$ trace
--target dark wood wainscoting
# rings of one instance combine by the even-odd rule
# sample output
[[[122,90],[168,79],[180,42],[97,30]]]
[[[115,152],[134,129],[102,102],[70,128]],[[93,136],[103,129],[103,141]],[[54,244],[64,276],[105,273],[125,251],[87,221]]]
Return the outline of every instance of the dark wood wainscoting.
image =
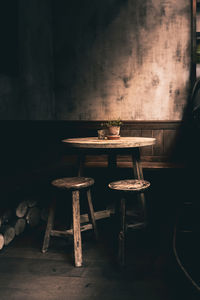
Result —
[[[26,171],[50,169],[56,166],[68,165],[74,163],[73,157],[73,153],[69,153],[60,140],[65,138],[72,137],[97,136],[97,131],[101,126],[102,121],[1,121],[1,165],[2,175],[7,174],[16,173],[20,170]],[[132,136],[155,137],[157,141],[155,145],[141,149],[141,158],[144,167],[149,168],[177,167],[182,165],[185,162],[189,152],[189,144],[191,147],[191,142],[187,142],[191,136],[190,128],[180,121],[124,121],[121,130],[121,136]],[[106,163],[106,157],[99,156],[88,156],[86,162],[90,166],[104,166]],[[118,166],[130,167],[130,157],[121,155],[118,159]]]

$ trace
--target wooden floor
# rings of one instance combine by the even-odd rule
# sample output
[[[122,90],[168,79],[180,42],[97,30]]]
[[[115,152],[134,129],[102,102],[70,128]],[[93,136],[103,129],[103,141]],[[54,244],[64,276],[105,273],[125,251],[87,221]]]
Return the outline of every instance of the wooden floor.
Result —
[[[35,299],[40,300],[56,299],[77,300],[113,300],[111,299],[119,300],[173,300],[184,299],[190,300],[195,299],[190,288],[186,289],[170,255],[161,249],[158,242],[153,242],[152,238],[146,233],[141,232],[136,234],[130,233],[127,242],[127,268],[121,269],[117,266],[116,259],[116,242],[113,229],[109,224],[109,220],[103,222],[99,221],[98,226],[100,229],[100,240],[97,244],[92,237],[92,232],[87,232],[83,233],[83,250],[84,266],[80,268],[73,267],[72,250],[72,241],[56,238],[52,239],[50,249],[46,254],[42,254],[40,250],[43,236],[43,227],[28,231],[22,236],[17,237],[9,246],[5,247],[0,253],[0,300],[11,300],[16,299],[23,300],[27,299],[31,300]]]

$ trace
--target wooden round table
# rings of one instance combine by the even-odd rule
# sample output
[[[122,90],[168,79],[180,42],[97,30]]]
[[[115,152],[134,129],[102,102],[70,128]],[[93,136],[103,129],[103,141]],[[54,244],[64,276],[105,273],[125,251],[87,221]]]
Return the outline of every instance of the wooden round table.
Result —
[[[106,139],[102,140],[98,139],[98,137],[86,137],[84,138],[73,138],[65,139],[61,141],[70,147],[85,150],[81,156],[81,151],[79,154],[79,168],[78,175],[80,176],[82,172],[82,168],[84,163],[85,154],[90,150],[100,150],[108,154],[108,165],[111,169],[111,167],[116,167],[116,155],[120,153],[121,151],[126,150],[132,157],[134,177],[136,179],[143,179],[143,174],[142,169],[140,163],[140,150],[139,152],[140,147],[155,145],[156,140],[155,138],[141,137],[122,137],[117,140],[110,140]]]
[[[78,176],[81,176],[83,172],[83,168],[84,164],[85,156],[89,150],[93,150],[95,153],[95,150],[101,150],[101,153],[108,153],[108,168],[115,168],[117,164],[116,165],[116,160],[117,154],[121,153],[121,151],[125,150],[130,154],[132,158],[133,174],[135,179],[144,179],[143,172],[140,161],[140,147],[151,146],[155,144],[156,140],[155,138],[141,137],[121,137],[117,140],[111,140],[105,139],[101,140],[96,137],[86,137],[82,138],[71,138],[62,140],[63,143],[72,148],[77,149],[84,150],[83,152],[79,152],[79,165]],[[143,207],[144,215],[145,217],[145,197],[143,192],[139,196],[141,203]]]
[[[74,138],[64,139],[63,142],[68,144],[72,147],[78,148],[82,148],[103,149],[108,149],[112,148],[113,149],[134,148],[149,146],[155,144],[156,140],[155,138],[139,137],[120,137],[120,139],[114,140],[102,139],[98,139],[98,137],[87,137],[83,138]]]

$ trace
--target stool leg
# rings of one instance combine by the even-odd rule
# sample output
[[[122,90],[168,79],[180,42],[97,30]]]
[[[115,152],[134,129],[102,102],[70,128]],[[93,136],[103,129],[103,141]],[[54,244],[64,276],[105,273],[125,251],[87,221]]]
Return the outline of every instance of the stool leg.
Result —
[[[125,243],[126,225],[125,221],[126,209],[126,201],[123,197],[120,202],[120,230],[118,240],[119,238],[119,253],[118,251],[119,261],[120,265],[123,266],[125,265]]]
[[[82,244],[81,240],[80,221],[80,208],[79,195],[79,191],[72,191],[72,201],[73,219],[73,228],[74,244],[74,248],[75,266],[77,267],[81,267],[82,265]]]
[[[133,170],[134,174],[134,178],[137,179],[144,179],[143,175],[143,171],[141,166],[140,157],[140,149],[138,148],[134,148],[134,152],[132,154]],[[144,193],[139,193],[137,197],[138,197],[140,205],[141,206],[143,215],[144,223],[146,223],[146,204],[145,197]]]
[[[48,250],[50,239],[51,231],[53,227],[55,211],[55,200],[53,200],[50,206],[49,211],[48,219],[46,229],[43,243],[42,252],[43,253],[44,253]]]
[[[93,206],[91,198],[91,191],[89,188],[87,191],[87,195],[89,210],[89,216],[88,216],[92,223],[93,227],[93,228],[95,235],[96,241],[98,238],[98,234],[96,224],[94,212]]]

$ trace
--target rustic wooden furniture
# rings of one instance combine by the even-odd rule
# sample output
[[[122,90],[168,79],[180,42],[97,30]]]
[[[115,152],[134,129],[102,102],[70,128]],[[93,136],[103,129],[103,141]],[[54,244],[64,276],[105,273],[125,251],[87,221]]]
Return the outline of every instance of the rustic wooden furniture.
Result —
[[[151,146],[155,144],[156,140],[155,138],[139,137],[122,137],[118,140],[101,140],[96,137],[86,137],[84,138],[76,138],[64,139],[63,142],[68,146],[78,150],[77,154],[79,155],[79,159],[78,176],[81,176],[83,173],[83,169],[86,155],[89,153],[92,154],[92,153],[96,154],[98,150],[98,154],[108,154],[108,168],[115,168],[117,165],[117,154],[127,154],[131,156],[132,160],[132,164],[134,179],[144,180],[142,167],[140,161],[140,147]],[[143,193],[140,193],[139,197],[143,208],[144,216],[145,214],[145,197]],[[102,217],[108,216],[107,212],[106,215],[102,215]]]
[[[151,184],[147,181],[143,180],[136,180],[132,179],[134,180],[124,180],[112,182],[108,185],[111,190],[117,191],[120,195],[121,196],[120,201],[120,207],[119,205],[120,210],[119,214],[120,220],[120,229],[118,237],[119,243],[118,253],[119,261],[122,266],[124,266],[125,262],[125,237],[127,228],[130,227],[136,229],[144,225],[145,224],[140,222],[132,224],[127,224],[126,221],[126,193],[143,193],[150,185]]]
[[[45,253],[48,248],[50,240],[50,236],[57,236],[59,237],[73,235],[74,241],[74,250],[75,266],[78,267],[82,266],[82,251],[81,232],[89,229],[93,228],[96,237],[97,239],[97,231],[92,202],[91,197],[91,192],[90,187],[94,184],[94,180],[92,178],[78,177],[70,177],[66,178],[63,178],[52,181],[52,185],[57,188],[61,190],[66,190],[71,191],[72,195],[72,202],[73,224],[73,229],[63,231],[59,230],[53,230],[54,223],[54,219],[55,209],[56,200],[54,199],[50,207],[47,225],[44,239],[43,243],[42,252]],[[88,214],[88,220],[84,214],[81,221],[80,210],[80,190],[85,190],[87,194],[88,206],[89,207]],[[82,221],[87,221],[90,220],[90,223],[83,226],[81,226]]]
[[[156,139],[156,144],[140,148],[141,162],[143,169],[177,169],[184,168],[187,161],[189,147],[187,147],[186,138],[189,129],[185,126],[185,122],[179,121],[148,121],[123,121],[123,125],[120,133],[121,137],[147,137]],[[78,137],[97,136],[97,131],[101,126],[102,121],[66,121],[63,127],[56,128],[57,132],[62,133],[61,138],[62,136],[71,137]],[[90,155],[88,154],[85,161],[85,166],[90,168],[97,167],[107,167],[107,157],[104,155]],[[74,166],[77,158],[76,153],[74,156],[73,151],[69,150],[64,153],[59,163],[63,167]],[[131,155],[119,155],[117,157],[117,167],[122,168],[131,168],[132,166]],[[54,152],[54,158],[55,156],[55,150]]]
[[[77,138],[63,139],[63,143],[69,147],[77,149],[77,153],[79,156],[79,164],[78,175],[82,175],[85,159],[87,154],[96,154],[98,150],[98,154],[108,154],[108,167],[116,167],[117,164],[116,159],[118,154],[127,154],[131,155],[132,159],[132,163],[134,175],[138,179],[143,176],[141,167],[140,162],[140,152],[139,148],[146,146],[151,146],[155,144],[156,140],[155,138],[139,137],[122,137],[118,140],[106,140],[108,139],[101,140],[96,137],[89,137],[85,138]]]

